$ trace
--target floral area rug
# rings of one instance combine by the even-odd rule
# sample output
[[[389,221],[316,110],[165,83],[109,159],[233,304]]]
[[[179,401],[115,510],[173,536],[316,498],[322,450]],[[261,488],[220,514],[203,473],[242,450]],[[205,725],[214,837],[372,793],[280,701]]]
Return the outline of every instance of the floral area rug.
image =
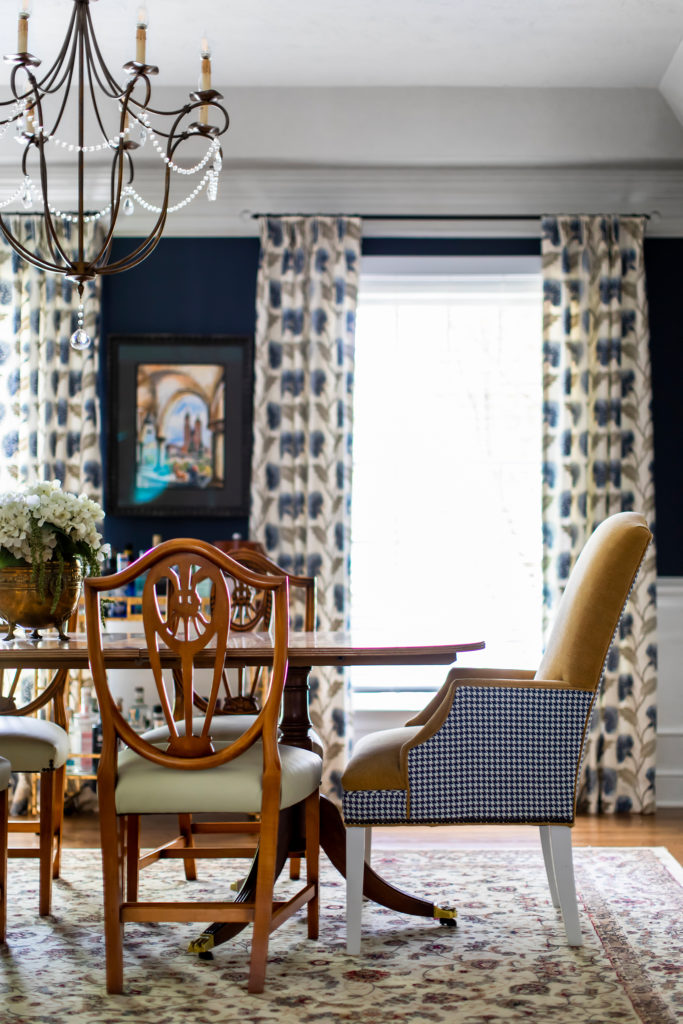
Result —
[[[374,866],[401,887],[459,907],[456,930],[365,903],[361,957],[350,957],[345,953],[344,882],[324,857],[320,941],[307,941],[304,915],[299,913],[272,935],[265,993],[254,996],[246,992],[251,928],[215,950],[212,962],[186,954],[187,943],[202,931],[202,925],[127,924],[124,939],[124,996],[106,995],[99,854],[94,850],[65,851],[62,879],[54,884],[52,918],[38,918],[37,861],[9,861],[8,944],[0,947],[0,1021],[4,1024],[118,1024],[221,1024],[245,1022],[256,1024],[335,1024],[339,1022],[435,1024],[510,1024],[517,1021],[565,1024],[672,1024],[683,1019],[683,894],[681,867],[664,849],[577,848],[575,865],[585,946],[574,950],[565,945],[561,919],[550,903],[540,850],[402,852],[374,858]],[[200,882],[185,884],[178,861],[154,865],[142,874],[141,898],[224,898],[231,881],[244,871],[244,861],[211,862],[199,861]]]

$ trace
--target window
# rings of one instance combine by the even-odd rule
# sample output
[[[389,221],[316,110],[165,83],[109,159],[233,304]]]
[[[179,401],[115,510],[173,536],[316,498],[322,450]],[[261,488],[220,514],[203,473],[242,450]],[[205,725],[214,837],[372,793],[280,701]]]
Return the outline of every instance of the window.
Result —
[[[378,635],[404,631],[415,637],[485,639],[487,648],[459,661],[474,666],[530,667],[537,663],[541,646],[541,288],[540,259],[506,258],[507,269],[470,260],[465,270],[454,260],[408,268],[399,260],[398,274],[364,261],[357,316],[351,569],[351,627]],[[352,670],[355,709],[420,708],[427,702],[424,691],[439,688],[445,676],[444,667],[374,668]]]

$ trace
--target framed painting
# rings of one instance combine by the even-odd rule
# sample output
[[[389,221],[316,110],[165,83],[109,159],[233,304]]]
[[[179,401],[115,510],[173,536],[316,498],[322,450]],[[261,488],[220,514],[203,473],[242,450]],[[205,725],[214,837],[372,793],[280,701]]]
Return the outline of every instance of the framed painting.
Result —
[[[114,514],[144,516],[248,516],[252,426],[253,368],[253,338],[245,336],[116,335],[108,337],[108,413],[109,425],[107,510]]]

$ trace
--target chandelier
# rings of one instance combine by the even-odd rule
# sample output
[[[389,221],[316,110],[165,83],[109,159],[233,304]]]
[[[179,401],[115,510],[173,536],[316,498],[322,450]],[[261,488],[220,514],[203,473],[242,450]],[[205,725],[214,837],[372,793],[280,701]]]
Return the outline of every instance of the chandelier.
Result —
[[[0,104],[11,109],[0,123],[0,138],[13,126],[16,140],[23,146],[20,184],[10,197],[0,201],[0,229],[11,247],[25,260],[44,271],[62,275],[77,285],[80,301],[76,329],[70,339],[74,349],[87,348],[91,342],[84,329],[83,285],[101,275],[112,275],[134,267],[151,254],[162,236],[167,216],[183,207],[205,190],[209,200],[215,200],[223,155],[219,140],[230,124],[219,93],[211,88],[211,54],[206,38],[201,43],[199,90],[189,93],[189,101],[179,109],[163,110],[152,107],[151,77],[158,74],[158,68],[146,63],[147,12],[144,6],[138,9],[135,59],[124,64],[125,79],[120,85],[105,64],[92,24],[90,5],[97,0],[73,0],[74,6],[62,47],[52,65],[40,79],[35,71],[42,62],[28,51],[28,28],[32,0],[20,0],[17,52],[4,58],[12,67],[9,80],[12,98]],[[1,210],[18,202],[30,209],[35,200],[42,204],[47,251],[30,250],[11,233]],[[124,257],[110,262],[112,240],[119,216],[134,213],[135,203],[157,217],[148,236]],[[52,204],[48,161],[59,149],[75,156],[75,211],[64,212]],[[135,156],[147,142],[160,160],[162,196],[157,205],[138,194],[135,182]],[[104,153],[111,155],[109,202],[97,212],[86,211],[86,164]],[[198,184],[177,202],[170,202],[172,176],[185,177],[202,174]],[[101,219],[105,225],[104,239],[95,251],[85,252],[85,224]],[[179,161],[179,148],[188,142],[194,163],[184,167]],[[75,259],[64,234],[76,230]],[[210,124],[210,111],[219,124]]]

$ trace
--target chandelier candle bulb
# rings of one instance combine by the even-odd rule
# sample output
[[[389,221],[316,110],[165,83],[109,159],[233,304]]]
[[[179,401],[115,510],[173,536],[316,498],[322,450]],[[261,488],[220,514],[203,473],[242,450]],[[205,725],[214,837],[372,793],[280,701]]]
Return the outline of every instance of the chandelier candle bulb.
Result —
[[[136,61],[140,64],[146,64],[146,31],[149,21],[146,7],[142,6],[138,7],[136,38]]]
[[[22,0],[19,10],[18,27],[18,42],[17,47],[19,53],[28,53],[28,22],[31,12],[31,4],[30,0]]]
[[[207,91],[211,89],[211,51],[209,45],[208,40],[205,36],[201,42],[201,70],[199,84],[200,91]],[[199,122],[203,125],[208,125],[208,105],[203,105],[200,110]]]

